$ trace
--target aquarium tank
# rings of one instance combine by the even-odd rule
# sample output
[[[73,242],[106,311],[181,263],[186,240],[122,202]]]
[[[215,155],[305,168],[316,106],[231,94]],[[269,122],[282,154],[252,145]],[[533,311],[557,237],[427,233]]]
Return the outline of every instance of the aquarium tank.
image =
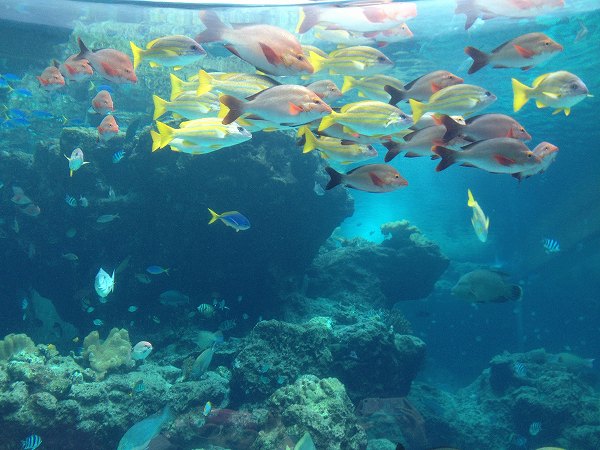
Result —
[[[0,14],[0,450],[224,450],[600,450],[600,339],[600,126],[600,3],[596,0],[209,0],[51,0],[2,0]]]

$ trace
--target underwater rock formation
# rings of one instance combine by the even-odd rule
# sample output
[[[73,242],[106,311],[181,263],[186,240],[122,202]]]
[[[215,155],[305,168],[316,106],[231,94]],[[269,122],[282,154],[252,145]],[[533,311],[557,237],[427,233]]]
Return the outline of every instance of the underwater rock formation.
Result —
[[[92,331],[83,341],[83,358],[88,360],[90,366],[97,374],[100,379],[103,378],[108,370],[120,368],[122,366],[133,367],[134,363],[131,357],[131,343],[129,337],[128,330],[113,328],[106,339],[102,341],[97,330]]]
[[[0,360],[8,360],[19,352],[34,353],[36,352],[35,343],[25,334],[9,334],[0,341]]]
[[[367,303],[375,307],[390,307],[398,301],[418,299],[428,296],[433,290],[435,283],[448,266],[449,261],[440,251],[438,246],[424,237],[416,227],[412,226],[406,221],[400,221],[381,225],[382,234],[390,237],[380,244],[376,244],[361,238],[343,241],[341,247],[330,249],[323,247],[309,270],[306,295],[310,297],[318,296],[326,297],[346,303],[363,304]]]

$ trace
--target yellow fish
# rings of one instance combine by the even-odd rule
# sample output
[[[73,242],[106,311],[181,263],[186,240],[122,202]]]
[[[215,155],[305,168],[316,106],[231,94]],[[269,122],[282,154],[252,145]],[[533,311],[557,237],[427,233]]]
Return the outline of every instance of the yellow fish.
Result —
[[[341,92],[345,93],[353,89],[357,89],[359,97],[366,97],[372,100],[387,102],[391,100],[391,96],[386,90],[386,86],[391,86],[396,89],[399,90],[403,89],[404,85],[401,81],[393,77],[385,75],[376,75],[368,77],[356,78],[349,76],[344,76]]]
[[[480,241],[485,243],[487,240],[489,225],[489,218],[485,216],[485,215],[478,203],[474,198],[469,188],[468,190],[468,206],[473,209],[473,215],[471,219],[471,222],[474,229],[475,233]]]
[[[157,119],[168,111],[172,112],[179,117],[183,117],[190,120],[199,119],[216,115],[220,109],[220,103],[218,97],[214,94],[208,92],[198,97],[194,92],[192,95],[181,95],[172,101],[167,101],[153,94],[154,109],[153,120]]]
[[[309,51],[309,57],[316,73],[323,70],[328,70],[330,74],[353,75],[360,76],[377,74],[393,67],[394,63],[380,51],[374,48],[366,46],[354,46],[333,51],[325,58],[314,52]]]
[[[138,48],[135,43],[130,41],[130,44],[134,59],[133,64],[135,70],[143,60],[149,61],[150,66],[154,68],[160,66],[172,67],[177,70],[186,65],[194,62],[203,56],[207,54],[199,43],[189,37],[181,35],[172,35],[163,37],[153,40],[146,45],[146,49]]]
[[[355,142],[346,140],[342,140],[335,138],[323,136],[318,138],[312,133],[308,126],[301,126],[298,131],[298,136],[304,139],[303,153],[307,153],[312,151],[318,149],[324,159],[329,159],[344,164],[350,164],[366,160],[377,156],[377,152],[371,145],[359,144]]]
[[[226,74],[209,73],[201,69],[198,74],[198,83],[197,94],[200,95],[215,90],[225,94],[232,95],[239,98],[246,98],[250,96],[274,86],[282,84],[267,76],[258,74],[236,73],[224,73]]]

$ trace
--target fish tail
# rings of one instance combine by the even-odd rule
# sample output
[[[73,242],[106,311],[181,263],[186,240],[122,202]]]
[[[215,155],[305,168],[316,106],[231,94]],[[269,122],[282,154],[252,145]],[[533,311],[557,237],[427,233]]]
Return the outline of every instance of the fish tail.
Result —
[[[209,207],[208,210],[210,212],[211,216],[211,218],[208,224],[212,224],[213,223],[220,218],[220,215],[211,209]]]
[[[473,0],[457,0],[457,6],[455,10],[455,14],[461,14],[461,13],[466,15],[465,30],[468,30],[478,18],[478,10]]]
[[[441,146],[432,146],[432,151],[436,154],[442,158],[436,167],[436,171],[439,172],[447,168],[456,162],[456,155],[458,152],[454,150]]]
[[[513,78],[512,81],[512,85],[514,94],[514,98],[513,105],[514,112],[517,112],[527,103],[530,98],[530,93],[534,90],[523,84],[517,80]]]
[[[327,173],[330,177],[330,179],[325,188],[327,190],[329,190],[342,183],[343,179],[343,175],[332,168],[328,166],[325,169]]]
[[[159,149],[162,148],[161,141],[162,139],[160,134],[153,130],[150,131],[150,132],[152,140],[152,152],[154,152]]]
[[[392,141],[388,141],[390,142],[385,142],[382,144],[388,151],[385,156],[384,161],[388,162],[392,160],[401,152],[401,148],[400,144]]]
[[[205,71],[206,70],[201,69],[198,74],[198,81],[199,83],[197,91],[197,95],[200,96],[212,90],[214,86],[213,85],[213,77]]]
[[[312,132],[307,126],[306,129],[303,133],[304,139],[305,140],[303,149],[303,153],[308,153],[312,151],[316,148],[317,144],[317,140],[315,136]]]
[[[81,59],[85,58],[85,55],[89,53],[89,50],[84,43],[80,37],[78,37],[77,40],[80,50],[79,54],[73,59]]]
[[[321,71],[324,67],[326,63],[326,58],[325,58],[318,54],[312,51],[309,51],[309,58],[308,56],[309,61],[313,67],[314,70],[313,74],[314,73]]]
[[[185,82],[179,78],[175,75],[171,73],[170,75],[171,83],[171,93],[170,100],[172,101],[176,99],[176,98],[184,92],[183,83]]]
[[[296,28],[296,32],[302,34],[306,32],[312,28],[318,23],[319,19],[319,11],[318,7],[305,7],[301,9],[299,15],[299,20]]]
[[[154,108],[153,119],[154,120],[155,120],[167,112],[167,102],[163,99],[157,96],[158,95],[153,95]]]
[[[439,125],[443,125],[446,129],[446,133],[443,135],[442,140],[447,143],[453,139],[460,134],[461,130],[464,126],[460,124],[447,115],[442,115],[435,119],[437,123],[439,119]]]
[[[133,41],[130,41],[130,46],[132,51],[133,57],[133,66],[135,71],[139,65],[140,64],[143,57],[143,55],[145,51],[141,48],[137,46],[136,45]]]
[[[472,193],[469,188],[468,191],[468,201],[467,205],[470,207],[474,207],[476,206],[476,202],[472,194]]]
[[[203,43],[221,41],[222,33],[228,28],[220,19],[214,11],[204,10],[199,13],[200,21],[208,28],[196,36],[195,40],[199,43]]]
[[[227,113],[224,117],[222,122],[225,126],[233,122],[244,113],[244,102],[232,96],[228,95],[222,95],[219,97],[219,101],[230,110]]]
[[[175,129],[159,121],[156,121],[156,125],[161,139],[159,148],[165,147],[168,143],[172,141],[174,137],[174,133]]]
[[[356,87],[358,80],[350,76],[344,76],[343,80],[343,84],[341,88],[341,92],[344,93]]]
[[[476,48],[471,46],[467,46],[464,51],[467,55],[473,59],[473,65],[468,69],[468,74],[472,74],[478,71],[484,67],[489,63],[489,55],[481,51]]]
[[[390,85],[385,85],[384,90],[389,94],[391,98],[390,99],[389,104],[394,105],[405,99],[407,95],[407,91],[404,89],[398,89]]]
[[[319,125],[318,130],[319,131],[321,131],[332,126],[336,122],[335,117],[336,114],[334,110],[333,112],[328,115],[323,117]]]
[[[523,290],[521,286],[515,284],[510,287],[510,295],[509,300],[517,301],[521,299],[523,294]]]
[[[413,115],[413,123],[417,123],[425,112],[426,112],[426,104],[415,100],[413,99],[409,99],[409,103],[411,107]]]

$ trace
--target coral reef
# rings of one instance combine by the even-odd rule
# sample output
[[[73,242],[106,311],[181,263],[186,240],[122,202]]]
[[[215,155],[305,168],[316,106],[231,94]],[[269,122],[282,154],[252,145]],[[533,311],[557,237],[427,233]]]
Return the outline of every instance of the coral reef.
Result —
[[[99,332],[95,330],[85,337],[83,344],[83,350],[82,357],[88,361],[91,368],[97,373],[99,378],[103,378],[108,370],[120,368],[122,366],[131,367],[135,364],[131,357],[131,343],[129,339],[128,331],[123,329],[112,328],[108,336],[103,342],[99,336]]]
[[[0,343],[0,361],[4,360],[8,360],[19,352],[32,353],[36,352],[35,343],[25,334],[8,334]]]

